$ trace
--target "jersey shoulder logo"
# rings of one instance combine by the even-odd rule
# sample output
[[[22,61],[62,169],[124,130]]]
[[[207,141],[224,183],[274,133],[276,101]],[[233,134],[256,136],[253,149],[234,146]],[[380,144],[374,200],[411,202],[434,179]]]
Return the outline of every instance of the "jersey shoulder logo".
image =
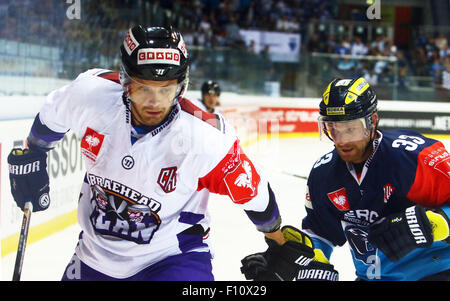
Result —
[[[328,193],[327,194],[327,195],[330,200],[335,206],[335,207],[341,211],[349,210],[350,208],[345,188],[341,188],[341,189]]]
[[[88,127],[87,127],[86,131],[81,141],[81,151],[86,157],[95,162],[99,153],[104,140],[104,135],[98,133],[94,130]]]
[[[229,172],[225,175],[224,180],[229,192],[230,198],[231,196],[233,202],[242,204],[254,197],[257,193],[257,187],[260,181],[260,177],[257,172],[255,168],[250,161],[246,160],[246,156],[241,156],[242,162],[238,164],[236,168]]]
[[[242,187],[251,189],[253,195],[256,188],[253,186],[252,179],[252,172],[251,167],[248,161],[243,161],[242,166],[244,170],[244,172],[240,174],[234,182],[235,186]]]
[[[169,193],[175,190],[176,188],[177,181],[177,177],[176,173],[177,171],[177,167],[170,167],[166,168],[162,168],[158,177],[157,184],[162,188],[165,193]]]

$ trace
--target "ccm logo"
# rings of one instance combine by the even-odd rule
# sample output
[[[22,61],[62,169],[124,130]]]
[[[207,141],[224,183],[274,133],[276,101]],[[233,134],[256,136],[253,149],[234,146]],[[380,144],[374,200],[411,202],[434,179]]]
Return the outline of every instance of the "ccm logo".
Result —
[[[11,174],[18,175],[25,175],[27,174],[36,172],[40,170],[40,163],[39,161],[35,161],[24,165],[9,165],[9,171]]]
[[[137,64],[165,64],[180,65],[180,54],[178,50],[174,49],[156,48],[147,49],[139,49],[137,57]]]

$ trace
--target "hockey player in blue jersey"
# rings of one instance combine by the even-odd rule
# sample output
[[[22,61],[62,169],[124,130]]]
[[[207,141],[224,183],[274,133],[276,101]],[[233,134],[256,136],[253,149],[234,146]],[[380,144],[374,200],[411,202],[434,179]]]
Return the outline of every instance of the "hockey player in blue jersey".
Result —
[[[382,131],[378,129],[377,96],[364,78],[352,79],[335,79],[329,84],[324,93],[320,105],[319,130],[322,137],[328,137],[336,148],[316,161],[308,178],[305,206],[307,214],[302,221],[302,228],[313,242],[308,245],[313,248],[316,256],[308,265],[298,266],[297,280],[338,280],[338,272],[329,261],[333,248],[348,242],[356,271],[357,280],[450,280],[449,218],[450,214],[450,155],[442,143],[409,130]],[[270,275],[271,264],[260,264],[255,254],[243,259],[244,271],[254,279],[256,274]]]

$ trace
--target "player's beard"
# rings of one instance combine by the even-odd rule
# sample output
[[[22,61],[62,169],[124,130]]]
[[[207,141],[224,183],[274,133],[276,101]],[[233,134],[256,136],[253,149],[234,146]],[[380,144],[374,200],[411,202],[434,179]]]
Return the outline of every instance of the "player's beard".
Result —
[[[355,163],[359,163],[363,162],[369,157],[372,152],[372,144],[371,139],[368,141],[366,140],[349,143],[343,144],[344,145],[335,144],[335,146],[339,155],[343,161]]]
[[[159,108],[139,107],[131,100],[131,111],[134,125],[138,125],[151,126],[155,126],[161,123],[170,111],[170,107],[166,108]]]

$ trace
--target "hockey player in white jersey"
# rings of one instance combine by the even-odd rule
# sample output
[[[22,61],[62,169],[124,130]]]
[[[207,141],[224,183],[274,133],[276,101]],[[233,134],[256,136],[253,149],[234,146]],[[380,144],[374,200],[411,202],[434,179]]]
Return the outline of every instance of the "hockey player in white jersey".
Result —
[[[199,100],[194,99],[193,101],[194,105],[207,112],[212,113],[220,114],[220,112],[216,106],[220,106],[220,98],[221,90],[220,86],[217,82],[212,80],[208,80],[203,83],[201,87],[201,99]]]
[[[70,84],[50,93],[34,122],[27,140],[29,151],[13,149],[8,157],[10,168],[11,191],[18,206],[23,209],[25,202],[31,201],[36,212],[49,207],[49,183],[46,167],[46,153],[71,129],[81,140],[81,149],[85,160],[86,174],[78,203],[78,221],[82,229],[74,255],[63,276],[62,280],[213,280],[209,242],[209,218],[207,204],[209,192],[227,195],[246,212],[249,218],[270,243],[274,259],[282,263],[285,256],[312,257],[309,253],[304,253],[297,243],[286,241],[280,228],[281,219],[275,197],[263,172],[253,164],[243,151],[231,125],[218,115],[201,111],[182,95],[188,87],[188,55],[181,33],[161,27],[146,28],[137,25],[129,30],[121,48],[122,64],[119,74],[108,70],[92,69],[81,74]],[[16,172],[25,169],[30,172],[26,173]],[[281,265],[280,274],[284,273]]]

